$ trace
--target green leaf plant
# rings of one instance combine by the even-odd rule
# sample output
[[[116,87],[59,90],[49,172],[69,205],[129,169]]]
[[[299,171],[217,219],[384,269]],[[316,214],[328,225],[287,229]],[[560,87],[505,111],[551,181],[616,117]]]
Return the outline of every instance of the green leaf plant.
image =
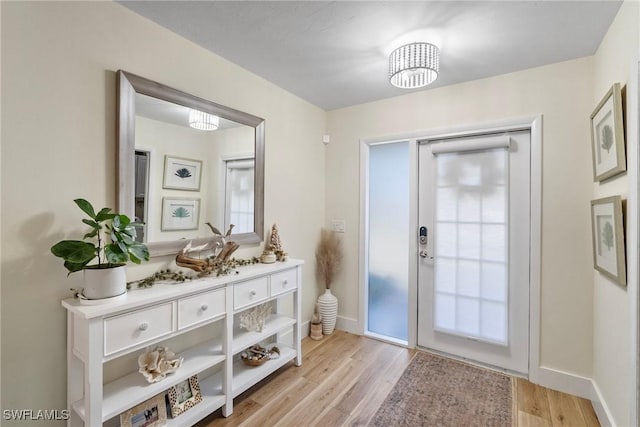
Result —
[[[63,240],[51,247],[51,251],[54,255],[63,259],[65,268],[71,273],[88,268],[112,268],[130,261],[137,264],[149,260],[149,252],[147,247],[142,243],[136,241],[136,226],[143,225],[137,222],[133,222],[125,215],[111,212],[111,208],[104,208],[96,213],[91,203],[83,199],[74,199],[75,204],[90,218],[81,221],[90,227],[90,231],[85,234],[82,240]],[[97,257],[97,264],[89,265]],[[92,239],[95,243],[86,242]]]

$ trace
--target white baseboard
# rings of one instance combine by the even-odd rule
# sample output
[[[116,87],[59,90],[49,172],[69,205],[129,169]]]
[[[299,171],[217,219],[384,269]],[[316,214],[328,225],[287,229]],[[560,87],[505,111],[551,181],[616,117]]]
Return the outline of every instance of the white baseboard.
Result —
[[[602,427],[612,427],[615,425],[613,421],[613,417],[608,407],[596,382],[592,380],[592,395],[590,399],[594,408],[597,417]]]
[[[592,379],[547,367],[542,366],[537,368],[534,367],[530,368],[529,379],[532,382],[551,389],[574,395],[587,399],[591,399],[593,395]]]
[[[529,377],[530,381],[545,387],[581,397],[591,401],[597,417],[602,427],[611,427],[615,426],[611,413],[595,381],[589,378],[546,367],[532,368]]]
[[[362,335],[362,332],[359,323],[357,319],[350,318],[342,316],[338,316],[336,322],[336,329],[342,330],[351,333],[358,335]]]
[[[310,332],[310,320],[301,323],[301,338],[305,338],[305,337],[309,336]]]
[[[279,340],[280,342],[288,345],[292,345],[293,341],[293,328],[290,328],[283,332],[279,334]],[[309,325],[310,321],[306,321],[301,323],[301,340],[309,335]]]

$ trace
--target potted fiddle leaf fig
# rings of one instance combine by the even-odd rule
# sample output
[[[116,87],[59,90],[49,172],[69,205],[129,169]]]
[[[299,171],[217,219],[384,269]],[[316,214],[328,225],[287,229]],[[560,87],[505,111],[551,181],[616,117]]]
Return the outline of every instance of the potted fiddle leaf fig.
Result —
[[[90,218],[81,219],[83,223],[91,227],[90,231],[84,235],[82,240],[63,240],[51,247],[51,252],[56,256],[64,259],[64,265],[70,274],[82,270],[84,274],[84,288],[81,295],[88,299],[102,299],[120,295],[126,293],[126,279],[125,266],[128,261],[138,264],[149,259],[149,250],[143,243],[136,241],[136,231],[135,227],[142,224],[130,220],[126,215],[111,212],[111,208],[104,208],[96,213],[91,203],[84,199],[74,199],[75,204]],[[98,261],[92,264],[94,260]]]

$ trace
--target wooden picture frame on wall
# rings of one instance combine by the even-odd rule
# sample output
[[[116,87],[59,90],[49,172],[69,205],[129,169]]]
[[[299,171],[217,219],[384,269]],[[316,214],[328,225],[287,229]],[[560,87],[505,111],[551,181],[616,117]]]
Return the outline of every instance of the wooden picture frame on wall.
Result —
[[[609,90],[593,111],[590,118],[593,168],[594,181],[602,181],[626,171],[626,160],[621,87],[619,83],[615,83]]]
[[[604,275],[621,285],[626,286],[626,261],[624,232],[622,208],[622,200],[620,196],[613,196],[591,201],[592,234],[593,242],[593,254],[594,268]]]

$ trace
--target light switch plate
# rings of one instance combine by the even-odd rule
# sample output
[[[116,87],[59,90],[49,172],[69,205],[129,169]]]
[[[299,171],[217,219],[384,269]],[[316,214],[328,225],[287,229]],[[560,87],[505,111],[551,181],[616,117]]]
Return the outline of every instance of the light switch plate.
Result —
[[[345,220],[332,220],[332,230],[337,233],[345,233],[345,231],[346,225]]]

